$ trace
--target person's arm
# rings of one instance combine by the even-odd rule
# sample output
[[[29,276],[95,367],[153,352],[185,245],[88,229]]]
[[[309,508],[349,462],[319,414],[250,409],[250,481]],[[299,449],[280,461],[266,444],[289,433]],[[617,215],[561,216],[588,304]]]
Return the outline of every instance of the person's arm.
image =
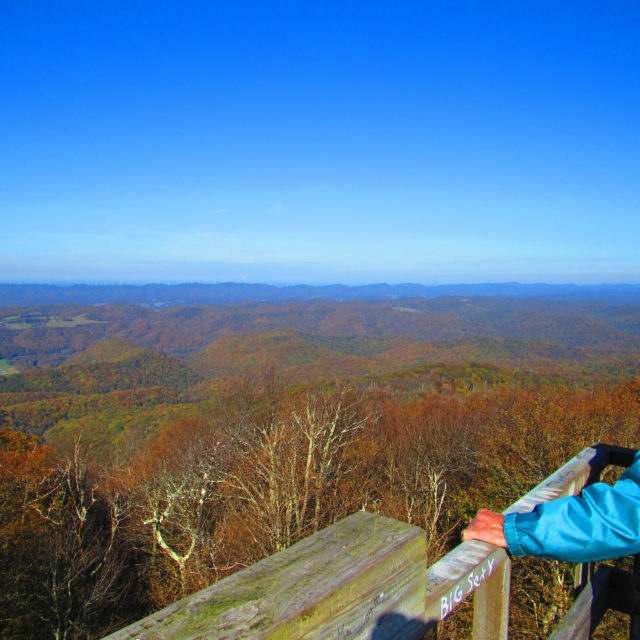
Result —
[[[602,483],[596,483],[585,488],[580,496],[566,497],[537,505],[531,513],[506,514],[503,521],[503,533],[507,548],[514,556],[532,555],[578,563],[612,558],[640,552],[640,452],[634,463],[613,487]],[[491,542],[474,524],[481,512],[463,534],[463,539],[478,539]]]

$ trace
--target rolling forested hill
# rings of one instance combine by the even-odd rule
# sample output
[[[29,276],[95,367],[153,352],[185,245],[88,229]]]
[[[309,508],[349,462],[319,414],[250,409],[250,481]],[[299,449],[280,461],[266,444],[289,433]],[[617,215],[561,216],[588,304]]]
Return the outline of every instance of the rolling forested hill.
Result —
[[[150,434],[181,406],[188,414],[193,402],[206,401],[239,380],[271,375],[284,384],[299,388],[336,380],[347,380],[351,386],[390,386],[407,393],[430,391],[466,392],[480,388],[536,384],[592,386],[605,381],[628,380],[640,372],[640,306],[517,297],[455,297],[380,300],[257,302],[153,308],[134,304],[66,305],[0,308],[0,359],[6,373],[0,377],[0,396],[5,424],[58,441],[62,434],[74,434],[113,444],[115,434],[127,441],[127,433]]]
[[[524,298],[449,297],[432,299],[412,298],[390,301],[353,300],[344,302],[325,300],[280,303],[246,302],[237,304],[170,307],[158,309],[128,304],[89,306],[50,306],[19,308],[0,308],[0,358],[6,365],[23,369],[49,367],[61,364],[73,355],[104,339],[117,339],[170,355],[182,357],[200,350],[219,339],[236,334],[256,334],[285,329],[322,337],[385,339],[406,337],[413,341],[440,341],[482,337],[493,338],[517,338],[548,341],[571,347],[601,347],[612,351],[633,352],[640,344],[640,305],[580,304]]]
[[[104,393],[125,389],[135,389],[161,385],[179,388],[183,388],[198,381],[199,377],[184,364],[172,357],[149,350],[131,346],[129,352],[103,360],[85,359],[87,354],[92,354],[101,350],[102,344],[98,343],[83,354],[74,356],[82,363],[43,369],[35,369],[25,372],[0,377],[0,392],[25,391],[46,391],[80,393]]]

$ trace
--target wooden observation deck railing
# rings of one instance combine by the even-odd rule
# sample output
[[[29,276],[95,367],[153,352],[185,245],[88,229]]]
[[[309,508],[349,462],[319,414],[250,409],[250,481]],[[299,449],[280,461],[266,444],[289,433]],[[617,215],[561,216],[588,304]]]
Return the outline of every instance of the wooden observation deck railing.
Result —
[[[111,635],[107,640],[247,640],[251,639],[290,640],[417,640],[425,637],[464,600],[474,592],[473,640],[500,640],[508,638],[508,615],[510,584],[510,561],[506,551],[481,542],[464,542],[427,569],[425,533],[418,527],[361,511],[229,577]],[[631,614],[630,638],[640,638],[640,574],[624,572],[603,565],[593,575],[591,565],[576,565],[575,572],[577,599],[551,636],[551,640],[588,639],[608,607]],[[504,512],[527,512],[540,502],[579,493],[583,487],[597,480],[606,465],[630,466],[635,450],[598,444],[584,450]]]

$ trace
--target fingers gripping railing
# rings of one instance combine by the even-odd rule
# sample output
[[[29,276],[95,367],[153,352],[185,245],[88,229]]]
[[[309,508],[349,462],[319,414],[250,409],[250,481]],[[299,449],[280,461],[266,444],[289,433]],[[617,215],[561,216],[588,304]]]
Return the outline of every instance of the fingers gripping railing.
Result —
[[[505,551],[485,543],[472,541],[463,543],[427,569],[427,601],[425,622],[428,628],[433,628],[475,591],[474,604],[473,640],[502,640],[508,638],[508,614],[510,583],[510,559]],[[610,464],[628,466],[633,462],[634,450],[606,445],[595,445],[584,450],[528,493],[505,510],[505,514],[531,511],[537,504],[565,496],[576,495],[587,485],[597,481],[603,468]],[[590,577],[590,566],[577,564],[575,572],[576,588],[582,587]]]

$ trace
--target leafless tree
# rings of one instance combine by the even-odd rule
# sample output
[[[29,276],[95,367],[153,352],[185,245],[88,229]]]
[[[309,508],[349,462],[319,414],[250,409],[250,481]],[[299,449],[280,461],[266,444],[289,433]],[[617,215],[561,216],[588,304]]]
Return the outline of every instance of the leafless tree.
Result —
[[[215,537],[215,526],[219,518],[221,498],[218,488],[222,478],[226,453],[226,439],[211,432],[207,437],[195,437],[185,444],[177,443],[174,451],[154,462],[145,480],[138,484],[135,496],[135,505],[141,523],[146,531],[152,535],[153,547],[174,564],[179,575],[181,592],[185,593],[188,588],[188,576],[190,569],[194,575],[201,577],[210,569],[215,569],[217,548]]]
[[[346,460],[343,454],[345,446],[357,436],[365,421],[347,401],[346,391],[335,397],[326,392],[307,396],[304,401],[286,410],[280,418],[265,426],[254,426],[254,439],[240,443],[243,448],[242,463],[226,477],[226,483],[232,494],[244,504],[243,516],[247,530],[261,551],[265,555],[284,549],[298,539],[319,529],[328,517],[324,510],[328,501],[335,496],[338,482],[345,470]]]
[[[108,625],[108,611],[127,594],[121,579],[126,562],[117,541],[121,527],[127,515],[126,502],[123,495],[114,488],[107,493],[100,488],[99,479],[90,468],[85,454],[77,444],[70,457],[64,461],[47,477],[40,482],[29,506],[49,524],[48,534],[43,542],[44,558],[42,572],[34,582],[34,594],[41,604],[36,613],[45,625],[49,627],[55,640],[63,640],[88,636],[96,625]]]
[[[446,546],[448,529],[443,530],[443,518],[448,488],[446,478],[448,472],[447,459],[439,458],[424,433],[417,432],[411,439],[404,442],[401,449],[389,448],[386,453],[385,480],[392,494],[399,497],[401,502],[400,513],[394,514],[409,523],[422,527],[426,532],[428,554],[430,558],[438,557]]]

